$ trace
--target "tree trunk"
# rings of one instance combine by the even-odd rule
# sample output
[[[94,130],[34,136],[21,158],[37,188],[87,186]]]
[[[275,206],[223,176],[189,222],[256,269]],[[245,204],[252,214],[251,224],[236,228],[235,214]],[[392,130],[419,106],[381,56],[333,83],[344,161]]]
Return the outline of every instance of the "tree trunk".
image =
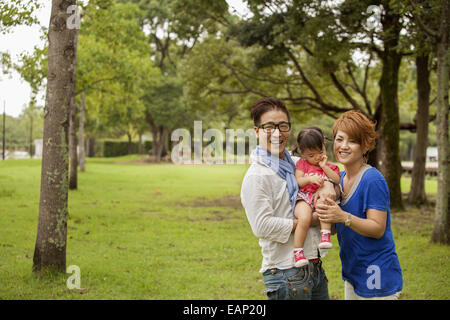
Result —
[[[73,95],[71,99],[70,108],[70,113],[69,136],[69,148],[70,164],[70,168],[69,189],[73,190],[77,189],[77,181],[78,159],[77,148],[76,125],[76,117],[77,111],[75,95],[76,83],[76,78],[74,78],[73,89]],[[74,44],[75,52],[73,58],[73,63],[76,68],[76,54],[78,38],[78,31],[79,30],[75,29],[75,46]]]
[[[68,6],[77,4],[75,0],[53,0],[48,35],[49,40],[48,57],[48,70],[46,100],[44,115],[43,157],[42,162],[39,213],[36,242],[33,260],[33,272],[53,271],[65,273],[66,265],[66,248],[68,205],[68,133],[70,100],[73,94],[75,75],[75,66],[74,62],[76,30],[66,28],[66,22],[69,17],[67,10]]]
[[[79,160],[80,170],[81,172],[85,172],[85,154],[86,156],[85,148],[84,129],[84,125],[85,103],[85,92],[83,92],[81,98],[80,108],[79,119],[79,139],[78,143],[79,147]]]
[[[437,57],[438,61],[437,72],[438,81],[437,94],[437,135],[438,157],[438,186],[435,211],[434,228],[432,233],[431,242],[437,242],[446,244],[450,244],[450,221],[449,212],[450,198],[449,194],[450,190],[449,185],[450,177],[449,162],[449,137],[448,133],[449,109],[449,71],[450,51],[449,47],[450,11],[450,0],[444,0],[442,4],[442,10],[440,32],[440,40],[437,45]]]
[[[33,118],[34,117],[30,116],[30,133],[29,137],[30,141],[29,148],[30,159],[33,158]]]
[[[160,162],[162,158],[165,154],[166,140],[168,140],[169,130],[166,128],[162,126],[157,126],[153,128],[152,132],[153,136],[152,149],[152,153],[155,157],[155,162]]]
[[[6,128],[5,123],[6,117],[5,110],[5,106],[6,102],[4,101],[3,121],[2,132],[2,160],[5,160],[5,151],[6,146],[5,141],[5,130]]]
[[[168,148],[169,129],[162,126],[156,125],[151,116],[147,111],[145,115],[146,117],[146,121],[150,126],[152,130],[152,149],[151,154],[155,157],[155,161],[159,163],[162,157],[168,154],[168,150],[164,150]]]
[[[132,139],[131,133],[127,132],[126,134],[128,138],[128,155],[133,154],[133,150]]]
[[[369,153],[368,164],[380,170],[381,152],[381,147],[380,136],[378,135],[376,139],[376,147]],[[375,122],[376,124],[375,128],[378,133],[380,131],[381,117],[382,113],[381,94],[378,94],[378,95],[375,101],[375,113],[371,120]]]
[[[142,134],[140,133],[137,135],[139,136],[138,145],[138,153],[140,156],[143,152],[142,136]]]
[[[381,170],[387,182],[390,192],[390,207],[397,210],[403,210],[400,181],[401,177],[401,167],[399,147],[399,136],[400,129],[398,99],[398,76],[402,56],[397,52],[397,48],[400,30],[399,15],[390,12],[388,7],[385,16],[382,21],[384,33],[384,51],[381,55],[382,63],[382,75],[380,81],[380,88],[382,111],[380,128],[381,158]]]
[[[88,134],[87,139],[87,156],[90,157],[95,157],[95,148],[96,140],[95,136],[89,136]]]
[[[162,158],[166,157],[169,153],[169,130],[168,128],[164,128],[163,135],[163,141],[162,139],[163,146],[161,154],[161,158]]]
[[[410,192],[407,200],[414,205],[419,206],[427,202],[425,191],[425,186],[426,152],[428,141],[429,104],[430,90],[430,85],[429,81],[430,71],[428,67],[429,55],[427,54],[416,57],[416,62],[417,76],[416,80],[418,96],[418,102],[415,123],[416,121],[416,142],[414,154],[411,184]]]
[[[72,190],[77,189],[77,178],[78,160],[77,149],[76,126],[76,109],[75,96],[72,96],[70,106],[70,113],[69,136],[69,148],[70,164],[70,168],[69,189]]]

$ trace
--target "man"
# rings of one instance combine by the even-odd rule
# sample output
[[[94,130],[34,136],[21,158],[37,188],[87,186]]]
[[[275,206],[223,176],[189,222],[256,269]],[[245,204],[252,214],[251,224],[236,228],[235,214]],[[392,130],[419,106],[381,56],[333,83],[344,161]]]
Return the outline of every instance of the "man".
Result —
[[[309,261],[308,265],[298,268],[294,267],[293,246],[294,232],[297,222],[293,214],[297,196],[298,186],[294,175],[295,171],[295,164],[286,148],[289,139],[291,126],[289,113],[281,99],[267,97],[259,100],[254,103],[251,110],[251,116],[254,122],[254,129],[259,140],[259,144],[251,156],[251,164],[242,183],[241,200],[253,232],[259,239],[263,257],[260,271],[263,275],[268,300],[287,299],[323,300],[329,298],[327,281],[320,257],[318,245],[320,241],[319,220],[314,214],[312,225],[307,234],[304,246],[304,255]],[[317,196],[323,199],[335,195],[333,184],[327,181],[322,188],[317,192]]]

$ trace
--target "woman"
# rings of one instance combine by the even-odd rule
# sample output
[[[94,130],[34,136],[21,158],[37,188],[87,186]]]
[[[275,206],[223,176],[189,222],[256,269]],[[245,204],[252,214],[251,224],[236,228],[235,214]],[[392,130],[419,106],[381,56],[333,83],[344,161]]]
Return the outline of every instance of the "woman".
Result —
[[[337,160],[344,165],[345,170],[341,174],[341,185],[343,192],[343,196],[339,205],[327,199],[325,203],[317,204],[316,209],[320,220],[329,223],[336,223],[337,236],[340,247],[340,255],[342,266],[342,276],[345,283],[345,300],[366,299],[398,299],[402,286],[402,274],[396,251],[390,224],[389,189],[383,176],[378,170],[366,164],[369,151],[374,149],[376,136],[375,125],[361,113],[356,111],[348,111],[335,121],[333,126],[334,146],[334,153]]]
[[[254,235],[259,238],[259,243],[262,249],[262,265],[260,269],[266,288],[266,293],[269,299],[329,299],[327,280],[321,264],[318,247],[320,240],[320,233],[317,227],[311,228],[307,234],[304,246],[304,253],[309,262],[306,266],[299,268],[294,267],[293,244],[293,233],[297,224],[293,214],[298,191],[298,185],[295,178],[295,164],[285,148],[289,139],[291,126],[289,113],[281,99],[271,98],[262,98],[254,103],[251,110],[255,133],[259,139],[259,144],[251,155],[251,164],[242,183],[241,200]],[[326,182],[324,188],[318,192],[322,198],[336,195],[332,183]],[[314,220],[317,226],[318,221],[317,215]]]

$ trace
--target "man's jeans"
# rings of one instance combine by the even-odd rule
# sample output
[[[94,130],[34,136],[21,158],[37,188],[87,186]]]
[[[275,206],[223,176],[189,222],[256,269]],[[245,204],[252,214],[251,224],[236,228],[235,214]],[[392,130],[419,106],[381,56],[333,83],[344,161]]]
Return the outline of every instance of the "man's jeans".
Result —
[[[294,267],[289,269],[282,270],[278,269],[268,269],[263,274],[263,280],[266,286],[265,292],[267,295],[269,300],[329,300],[328,285],[328,280],[322,267],[322,261],[316,262],[309,262],[309,264],[303,267],[299,268]]]

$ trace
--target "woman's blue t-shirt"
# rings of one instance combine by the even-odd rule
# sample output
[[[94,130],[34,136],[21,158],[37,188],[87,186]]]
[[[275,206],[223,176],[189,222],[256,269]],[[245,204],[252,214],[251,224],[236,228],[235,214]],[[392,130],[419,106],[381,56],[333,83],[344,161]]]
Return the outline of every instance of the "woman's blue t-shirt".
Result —
[[[388,296],[402,290],[402,274],[394,243],[390,220],[390,199],[388,186],[382,174],[375,168],[370,168],[364,173],[359,184],[354,192],[345,204],[341,204],[342,209],[360,218],[366,219],[366,212],[369,208],[387,212],[386,228],[383,236],[379,239],[372,238],[360,235],[342,223],[336,223],[338,241],[340,246],[340,255],[342,266],[342,277],[353,285],[355,291],[359,296],[366,297]],[[341,187],[345,174],[345,170],[341,174]]]

